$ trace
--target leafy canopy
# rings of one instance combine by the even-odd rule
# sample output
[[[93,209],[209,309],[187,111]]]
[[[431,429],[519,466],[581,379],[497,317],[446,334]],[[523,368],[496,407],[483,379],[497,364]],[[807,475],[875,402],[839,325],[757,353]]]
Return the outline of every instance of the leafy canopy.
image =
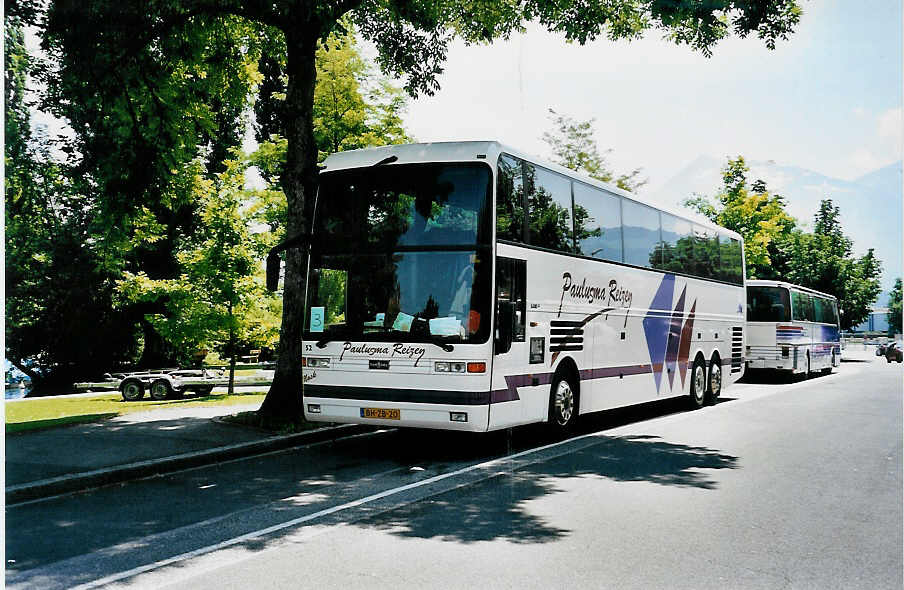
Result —
[[[786,213],[784,198],[769,192],[765,182],[758,180],[749,186],[747,179],[749,168],[742,157],[729,160],[723,171],[723,185],[714,202],[701,196],[685,200],[684,204],[719,224],[743,235],[747,277],[782,280],[835,295],[839,302],[842,329],[849,329],[866,318],[880,291],[881,265],[871,249],[862,257],[853,257],[851,240],[844,234],[840,221],[840,209],[829,199],[823,200],[814,218],[814,230],[811,234],[799,228],[795,219]]]
[[[748,167],[743,157],[729,160],[722,173],[723,186],[715,198],[715,204],[705,197],[698,196],[685,200],[683,204],[718,224],[738,232],[744,239],[747,278],[773,278],[773,256],[778,238],[787,235],[796,228],[796,221],[786,211],[783,197],[770,193],[763,182],[758,180],[749,186],[747,180]]]

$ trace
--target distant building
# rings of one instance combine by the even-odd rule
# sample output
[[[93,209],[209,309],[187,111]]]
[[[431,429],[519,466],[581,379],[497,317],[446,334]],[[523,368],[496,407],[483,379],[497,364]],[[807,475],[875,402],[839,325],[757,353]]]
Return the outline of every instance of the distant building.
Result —
[[[889,324],[888,320],[889,308],[885,307],[872,309],[867,319],[858,325],[852,328],[852,332],[877,332],[885,334],[889,331]]]

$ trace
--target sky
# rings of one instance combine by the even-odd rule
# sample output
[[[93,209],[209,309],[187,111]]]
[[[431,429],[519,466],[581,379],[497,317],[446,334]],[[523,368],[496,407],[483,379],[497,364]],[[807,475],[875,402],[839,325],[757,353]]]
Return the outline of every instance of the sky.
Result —
[[[594,118],[599,148],[612,150],[608,160],[618,173],[641,167],[649,182],[643,193],[654,193],[677,172],[702,154],[724,159],[730,155],[803,167],[836,178],[850,180],[902,159],[902,4],[900,0],[824,1],[800,1],[804,13],[796,32],[770,52],[758,38],[727,38],[717,46],[711,59],[665,40],[659,31],[648,32],[644,39],[634,42],[598,40],[584,46],[566,43],[563,37],[530,25],[526,33],[486,46],[452,45],[440,80],[441,88],[434,96],[411,101],[405,122],[417,141],[496,139],[529,153],[549,156],[540,135],[549,127],[548,108],[581,120]]]

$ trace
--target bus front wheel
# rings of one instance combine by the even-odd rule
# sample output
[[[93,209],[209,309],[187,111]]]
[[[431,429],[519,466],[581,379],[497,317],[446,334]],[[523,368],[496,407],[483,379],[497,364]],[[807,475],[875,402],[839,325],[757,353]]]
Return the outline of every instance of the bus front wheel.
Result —
[[[557,373],[552,383],[549,410],[549,424],[558,431],[567,431],[571,429],[576,421],[578,410],[578,395],[576,385],[572,377]]]

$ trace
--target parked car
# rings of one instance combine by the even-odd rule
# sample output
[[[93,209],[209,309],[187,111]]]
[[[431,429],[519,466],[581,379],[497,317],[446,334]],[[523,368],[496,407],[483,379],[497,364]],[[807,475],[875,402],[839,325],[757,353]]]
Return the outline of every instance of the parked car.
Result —
[[[884,355],[888,363],[891,363],[893,361],[900,363],[904,360],[904,351],[902,351],[901,344],[898,342],[892,342],[886,346]]]

